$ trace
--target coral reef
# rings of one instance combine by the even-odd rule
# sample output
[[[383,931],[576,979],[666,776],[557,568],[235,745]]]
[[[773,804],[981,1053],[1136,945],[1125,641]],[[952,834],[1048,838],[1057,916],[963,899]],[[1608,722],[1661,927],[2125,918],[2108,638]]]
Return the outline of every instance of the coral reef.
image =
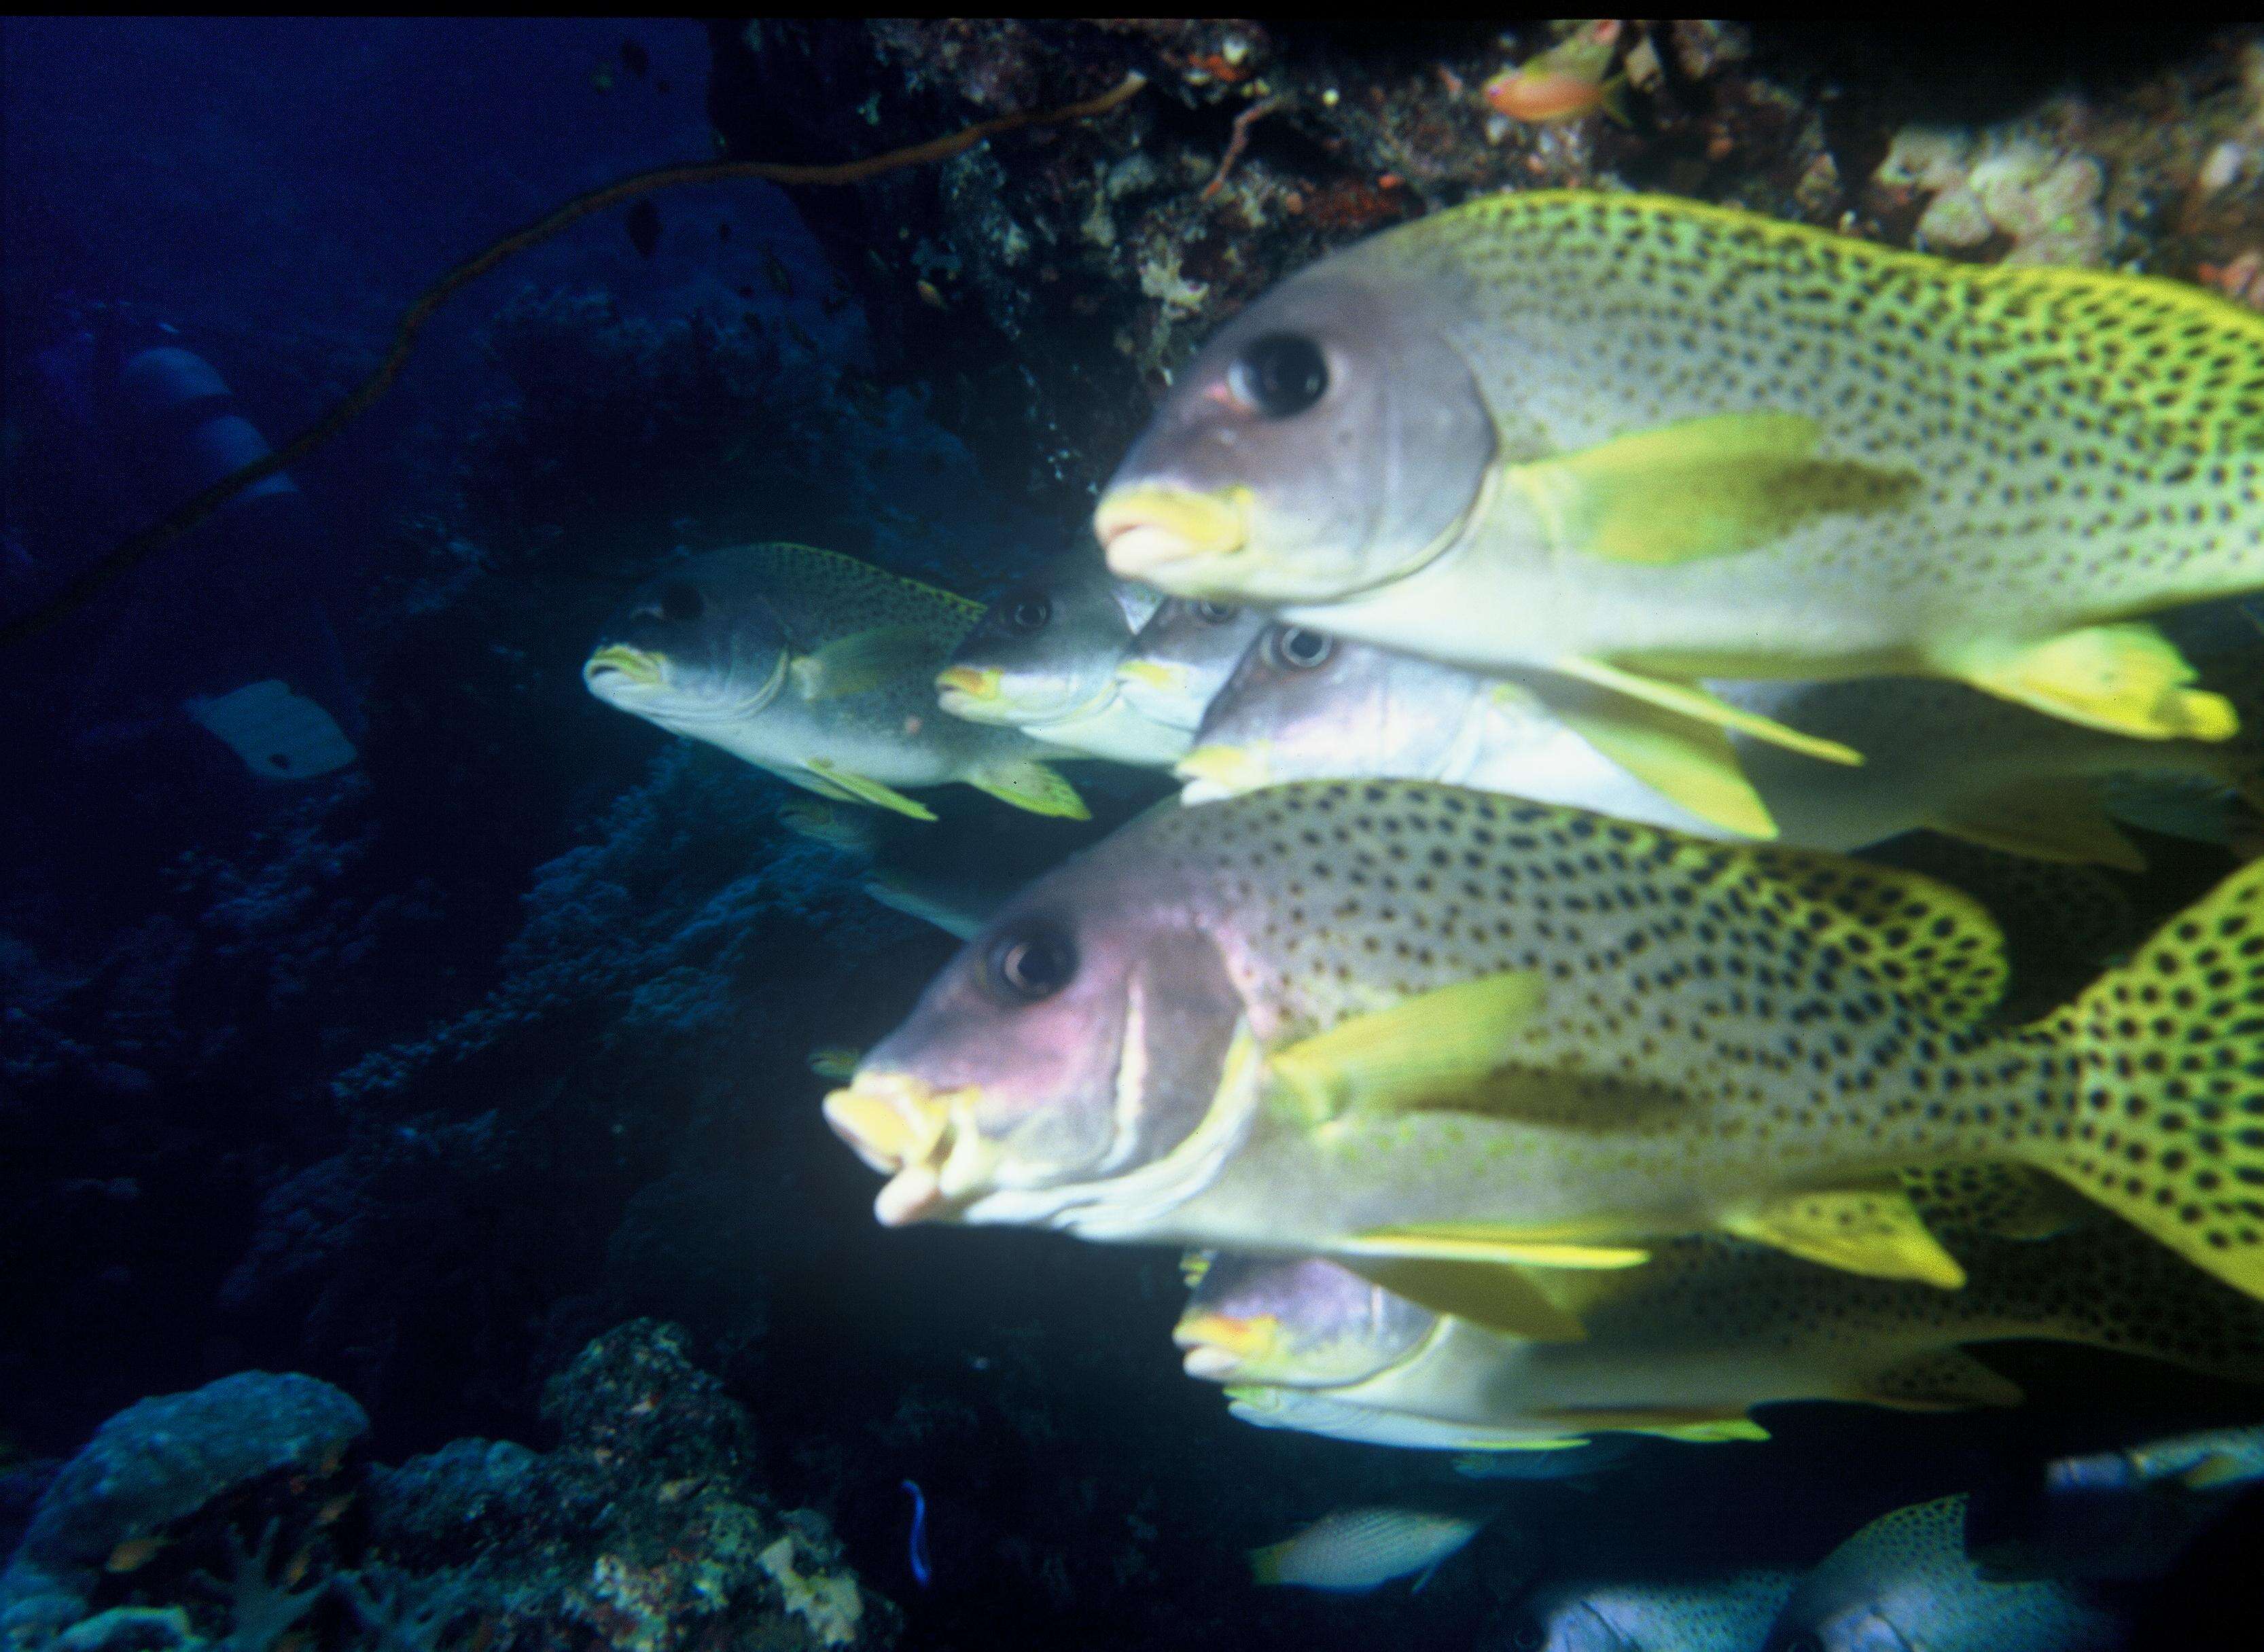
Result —
[[[55,1480],[0,1588],[0,1632],[11,1648],[268,1651],[293,1635],[378,1652],[428,1652],[459,1642],[503,1648],[572,1645],[644,1652],[722,1645],[798,1649],[887,1647],[896,1637],[897,1611],[849,1570],[824,1518],[808,1510],[779,1511],[762,1490],[746,1412],[690,1361],[681,1329],[637,1320],[591,1343],[548,1383],[543,1411],[560,1438],[551,1452],[468,1438],[392,1469],[346,1459],[366,1423],[352,1400],[310,1379],[245,1374],[188,1395],[145,1402],[110,1422]],[[256,1543],[243,1536],[248,1518],[265,1514]]]

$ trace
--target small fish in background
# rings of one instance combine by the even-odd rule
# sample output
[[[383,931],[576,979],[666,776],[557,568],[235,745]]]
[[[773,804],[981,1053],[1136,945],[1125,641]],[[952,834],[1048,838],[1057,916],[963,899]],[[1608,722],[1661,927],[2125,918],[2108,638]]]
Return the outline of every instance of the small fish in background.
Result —
[[[2122,1616],[2086,1586],[2057,1580],[1998,1583],[1985,1577],[1967,1554],[1963,1537],[1967,1499],[1963,1494],[1896,1511],[1859,1529],[1797,1583],[1762,1644],[1762,1652],[2112,1652],[2124,1645],[2126,1625]]]
[[[836,1082],[845,1082],[853,1076],[863,1053],[860,1048],[843,1046],[828,1046],[813,1048],[807,1059],[808,1067],[815,1076]]]
[[[649,259],[654,256],[662,233],[662,221],[657,206],[648,199],[641,199],[629,208],[626,220],[627,233],[636,251],[643,257]]]
[[[962,641],[936,682],[941,708],[968,721],[1021,728],[1034,736],[1102,758],[1138,766],[1159,766],[1184,750],[1186,736],[1179,729],[1154,721],[1133,706],[1116,670],[1137,629],[1151,617],[1161,601],[1150,591],[1112,578],[1093,551],[1063,556],[1004,591]]]
[[[2071,1576],[2099,1581],[2140,1581],[2169,1572],[2183,1552],[2264,1476],[2264,1425],[2206,1431],[2114,1451],[2063,1458],[1986,1484],[1971,1494],[1964,1529],[1966,1545],[1987,1576],[1999,1580]]]
[[[1281,1542],[1249,1551],[1252,1579],[1260,1585],[1295,1586],[1336,1592],[1368,1592],[1399,1577],[1423,1573],[1418,1589],[1432,1569],[1468,1545],[1482,1527],[1484,1520],[1390,1506],[1368,1506],[1337,1511]]]
[[[639,78],[646,77],[649,66],[649,54],[643,46],[633,39],[626,39],[620,44],[619,54],[623,66],[631,76]]]
[[[1484,101],[1498,112],[1527,123],[1542,124],[1575,120],[1600,110],[1622,125],[1628,123],[1624,105],[1625,76],[1609,74],[1625,29],[1621,19],[1587,19],[1564,40],[1488,81],[1481,90]]]
[[[1212,699],[1231,676],[1237,664],[1267,623],[1264,614],[1228,603],[1176,598],[1163,602],[1139,628],[1117,670],[1124,698],[1133,708],[1151,721],[1179,731],[1191,740]]]
[[[1757,1646],[1800,1579],[1796,1571],[1753,1570],[1722,1577],[1550,1583],[1535,1591],[1522,1604],[1503,1647],[1505,1652],[1749,1652]],[[1901,1652],[1882,1645],[1875,1652]]]
[[[1073,786],[1040,760],[1055,753],[1013,730],[981,727],[941,715],[933,700],[932,678],[982,611],[980,605],[837,553],[785,542],[731,547],[687,560],[641,589],[607,626],[584,667],[584,684],[598,699],[676,734],[716,746],[824,798],[932,821],[934,813],[899,788],[965,783],[1030,813],[1082,820],[1090,815]]]
[[[913,1504],[908,1543],[908,1558],[910,1569],[918,1584],[924,1589],[932,1586],[932,1574],[926,1526],[927,1507],[923,1491],[916,1482],[907,1479],[900,1482],[902,1489],[911,1495]]]

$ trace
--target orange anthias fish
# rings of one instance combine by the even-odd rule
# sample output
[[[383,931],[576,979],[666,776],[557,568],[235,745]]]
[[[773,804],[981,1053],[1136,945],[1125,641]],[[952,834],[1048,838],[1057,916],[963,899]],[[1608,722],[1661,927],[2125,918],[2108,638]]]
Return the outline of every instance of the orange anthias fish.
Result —
[[[1600,109],[1624,123],[1619,101],[1624,81],[1607,76],[1620,44],[1624,25],[1621,19],[1595,19],[1586,22],[1558,45],[1492,78],[1482,88],[1484,99],[1495,110],[1515,120],[1537,124],[1577,119]]]

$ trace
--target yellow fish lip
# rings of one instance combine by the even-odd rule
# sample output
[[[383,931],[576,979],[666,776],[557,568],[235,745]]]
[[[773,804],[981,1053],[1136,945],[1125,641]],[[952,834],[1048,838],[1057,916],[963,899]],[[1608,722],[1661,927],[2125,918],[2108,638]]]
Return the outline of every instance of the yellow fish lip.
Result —
[[[1114,489],[1099,502],[1093,528],[1105,550],[1109,569],[1121,576],[1137,579],[1158,568],[1199,557],[1230,555],[1247,547],[1252,496],[1247,488],[1235,487],[1213,494],[1189,489],[1149,484]]]
[[[657,686],[663,682],[664,656],[623,644],[611,644],[595,650],[584,665],[583,675],[585,684],[594,684],[601,676],[618,673],[637,686]]]
[[[1115,670],[1119,680],[1140,684],[1169,695],[1182,692],[1190,675],[1189,668],[1181,663],[1145,659],[1133,659],[1121,662]]]
[[[1185,1315],[1172,1330],[1173,1343],[1184,1349],[1183,1367],[1189,1376],[1208,1380],[1225,1382],[1239,1373],[1251,1359],[1272,1351],[1280,1337],[1281,1321],[1271,1314],[1245,1316],[1205,1312]]]
[[[1215,743],[1194,747],[1173,766],[1173,775],[1186,782],[1199,782],[1230,793],[1239,793],[1264,786],[1271,774],[1261,748]]]
[[[822,1106],[826,1123],[869,1167],[890,1177],[875,1198],[874,1214],[883,1226],[900,1227],[947,1214],[961,1201],[945,1192],[943,1178],[954,1141],[954,1115],[971,1105],[980,1092],[972,1087],[942,1092],[911,1074],[897,1072],[859,1072],[848,1086],[828,1093]]]
[[[941,670],[935,680],[940,698],[958,694],[976,702],[995,701],[1000,696],[1003,671],[998,668],[981,668],[956,664]]]

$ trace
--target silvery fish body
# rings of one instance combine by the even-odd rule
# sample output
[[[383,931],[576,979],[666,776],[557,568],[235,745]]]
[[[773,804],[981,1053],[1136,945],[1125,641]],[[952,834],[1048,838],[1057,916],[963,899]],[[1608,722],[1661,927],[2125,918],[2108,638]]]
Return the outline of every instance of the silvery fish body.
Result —
[[[607,627],[583,671],[591,692],[611,705],[683,735],[715,745],[820,795],[932,819],[932,814],[901,790],[964,782],[1034,812],[1084,817],[1075,792],[1040,760],[1052,752],[1016,730],[980,727],[940,714],[932,684],[946,658],[983,612],[978,605],[845,556],[802,545],[758,544],[723,549],[691,559],[643,587]]]
[[[2139,854],[2109,816],[2222,842],[2241,815],[2240,793],[2256,788],[2264,719],[2253,718],[2231,742],[2139,742],[2053,719],[1951,682],[1908,677],[1808,684],[1711,682],[1723,700],[1866,754],[1860,767],[1823,763],[1745,735],[1731,735],[1741,764],[1784,844],[1847,851],[1917,829],[1934,829],[1992,847],[2046,859],[2136,866]],[[1592,685],[1539,673],[1492,677],[1296,627],[1271,626],[1211,703],[1194,748],[1178,764],[1186,802],[1208,801],[1269,783],[1314,778],[1405,778],[1469,786],[1713,837],[1741,836],[1734,821],[1708,818],[1641,778],[1642,761],[1611,741],[1616,698]],[[2182,615],[2171,629],[2217,686],[2264,714],[2264,641],[2246,612],[2229,605]]]
[[[1090,756],[1148,767],[1167,763],[1184,747],[1184,735],[1144,718],[1121,693],[1116,668],[1133,636],[1162,600],[1155,592],[1109,576],[1095,551],[1070,554],[1005,591],[958,643],[935,684],[942,709],[966,721],[1019,728],[1036,739]]]
[[[1189,367],[1102,497],[1095,523],[1115,570],[1179,594],[1265,605],[1292,621],[1480,669],[1552,669],[1689,707],[1694,678],[1944,675],[2079,721],[2152,737],[2230,734],[2231,707],[2194,689],[2173,648],[2131,617],[2264,585],[2264,319],[2195,287],[2093,271],[1964,264],[1672,197],[1540,191],[1488,197],[1382,234],[1302,272],[1237,315]]]

